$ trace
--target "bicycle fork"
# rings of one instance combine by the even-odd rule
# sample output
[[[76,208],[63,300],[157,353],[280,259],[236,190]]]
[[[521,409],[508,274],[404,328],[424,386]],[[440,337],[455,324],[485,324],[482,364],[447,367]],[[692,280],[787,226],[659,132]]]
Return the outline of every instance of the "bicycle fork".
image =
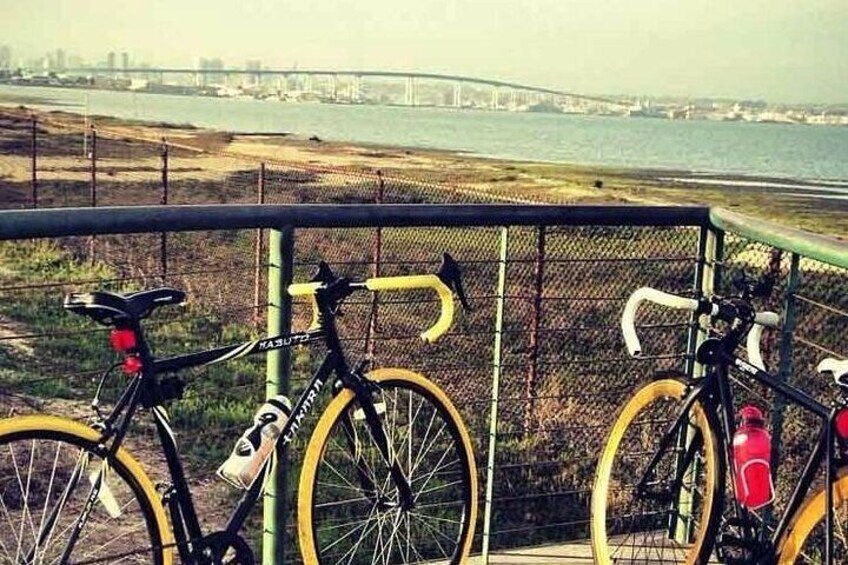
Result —
[[[398,491],[398,505],[405,511],[413,509],[415,502],[410,483],[397,458],[390,439],[386,434],[382,419],[373,400],[372,392],[367,384],[362,384],[354,387],[354,391],[359,401],[361,411],[371,436],[377,446],[383,461],[390,470],[390,475]],[[353,421],[360,418],[359,414],[346,414],[342,422],[347,445],[354,463],[360,484],[365,495],[370,499],[377,501],[378,505],[383,510],[393,507],[392,503],[381,493],[369,474],[369,468],[362,451],[360,442]]]

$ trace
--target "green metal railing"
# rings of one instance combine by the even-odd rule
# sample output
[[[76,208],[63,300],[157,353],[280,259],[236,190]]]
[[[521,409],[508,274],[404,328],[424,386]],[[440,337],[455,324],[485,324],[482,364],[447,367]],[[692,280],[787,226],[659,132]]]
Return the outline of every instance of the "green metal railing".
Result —
[[[481,516],[474,548],[484,560],[517,544],[539,544],[585,537],[593,463],[616,408],[648,374],[659,368],[677,368],[697,375],[693,355],[708,322],[647,308],[640,330],[656,336],[657,354],[645,361],[627,359],[619,335],[618,318],[623,300],[636,286],[649,285],[680,293],[726,293],[733,274],[777,269],[780,281],[769,308],[782,313],[782,324],[767,359],[784,379],[800,383],[817,395],[828,395],[828,383],[812,379],[812,365],[819,356],[848,356],[848,246],[838,240],[812,235],[714,209],[669,207],[586,207],[459,205],[406,206],[385,204],[348,206],[193,206],[0,212],[0,240],[98,235],[99,244],[135,246],[145,233],[157,235],[167,228],[172,249],[166,278],[154,270],[137,284],[160,280],[196,289],[199,303],[210,301],[219,286],[239,283],[219,262],[220,250],[259,228],[269,232],[264,239],[267,332],[278,333],[304,322],[307,308],[288,299],[283,290],[291,280],[302,280],[319,258],[329,261],[343,273],[369,277],[375,268],[385,275],[432,269],[440,251],[448,249],[461,260],[475,311],[465,316],[443,342],[423,351],[407,345],[429,310],[418,301],[384,300],[349,304],[350,315],[342,319],[349,347],[372,351],[382,365],[408,365],[434,378],[457,403],[473,433],[481,478]],[[263,563],[297,562],[289,480],[298,469],[297,452],[279,458],[277,478],[267,491],[263,522]],[[778,483],[788,485],[806,424],[803,417],[768,396],[776,453],[782,456]],[[295,352],[269,355],[265,369],[265,395],[295,392],[310,361]],[[20,292],[39,293],[102,283],[72,279],[49,285],[0,288],[6,303],[20,299]],[[246,270],[253,273],[253,245],[232,252],[248,257]],[[237,436],[238,426],[217,430],[224,444]],[[253,282],[232,292],[253,303]],[[230,235],[213,244],[206,239],[224,226]],[[379,309],[379,324],[366,322]],[[200,285],[198,277],[209,277],[210,285]],[[110,234],[128,234],[109,242]]]

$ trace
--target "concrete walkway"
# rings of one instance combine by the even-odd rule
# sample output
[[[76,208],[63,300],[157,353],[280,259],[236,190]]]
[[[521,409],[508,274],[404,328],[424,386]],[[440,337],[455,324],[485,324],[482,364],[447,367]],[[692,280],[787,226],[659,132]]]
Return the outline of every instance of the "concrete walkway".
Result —
[[[489,565],[540,565],[544,564],[559,565],[585,565],[593,562],[590,540],[582,540],[563,544],[548,545],[491,552],[489,560]],[[478,564],[482,563],[482,559],[478,556],[472,559],[472,563]]]

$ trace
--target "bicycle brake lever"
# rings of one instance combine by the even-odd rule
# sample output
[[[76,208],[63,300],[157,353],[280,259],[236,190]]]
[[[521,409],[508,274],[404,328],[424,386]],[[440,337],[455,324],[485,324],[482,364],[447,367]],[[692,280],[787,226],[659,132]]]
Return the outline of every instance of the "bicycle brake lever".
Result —
[[[438,278],[447,286],[456,292],[462,306],[465,311],[473,311],[467,299],[462,283],[461,276],[461,272],[458,263],[447,252],[443,253],[442,263],[437,274]]]
[[[754,285],[751,293],[753,297],[766,298],[770,296],[776,283],[775,276],[770,274],[766,274],[758,281]]]
[[[336,277],[326,262],[320,261],[310,281],[311,282],[318,282],[328,284],[336,280]]]

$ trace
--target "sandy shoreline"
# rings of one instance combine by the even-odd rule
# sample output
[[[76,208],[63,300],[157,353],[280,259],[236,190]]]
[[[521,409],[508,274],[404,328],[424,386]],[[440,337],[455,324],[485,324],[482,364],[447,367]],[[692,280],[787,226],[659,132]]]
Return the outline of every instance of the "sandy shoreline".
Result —
[[[725,206],[747,214],[809,230],[841,237],[848,236],[848,183],[804,180],[776,177],[651,168],[628,169],[571,164],[509,160],[453,151],[308,139],[294,134],[230,133],[177,124],[152,123],[92,115],[91,121],[112,134],[156,140],[164,137],[172,142],[202,151],[209,167],[216,169],[213,155],[229,158],[243,158],[256,161],[267,160],[304,167],[314,167],[366,172],[381,170],[384,174],[460,186],[463,190],[478,191],[499,199],[576,204],[704,204]],[[68,110],[46,112],[20,105],[34,102],[30,99],[11,99],[0,98],[3,113],[24,117],[34,111],[51,121],[82,128],[82,115]],[[1,157],[0,172],[19,168]]]

